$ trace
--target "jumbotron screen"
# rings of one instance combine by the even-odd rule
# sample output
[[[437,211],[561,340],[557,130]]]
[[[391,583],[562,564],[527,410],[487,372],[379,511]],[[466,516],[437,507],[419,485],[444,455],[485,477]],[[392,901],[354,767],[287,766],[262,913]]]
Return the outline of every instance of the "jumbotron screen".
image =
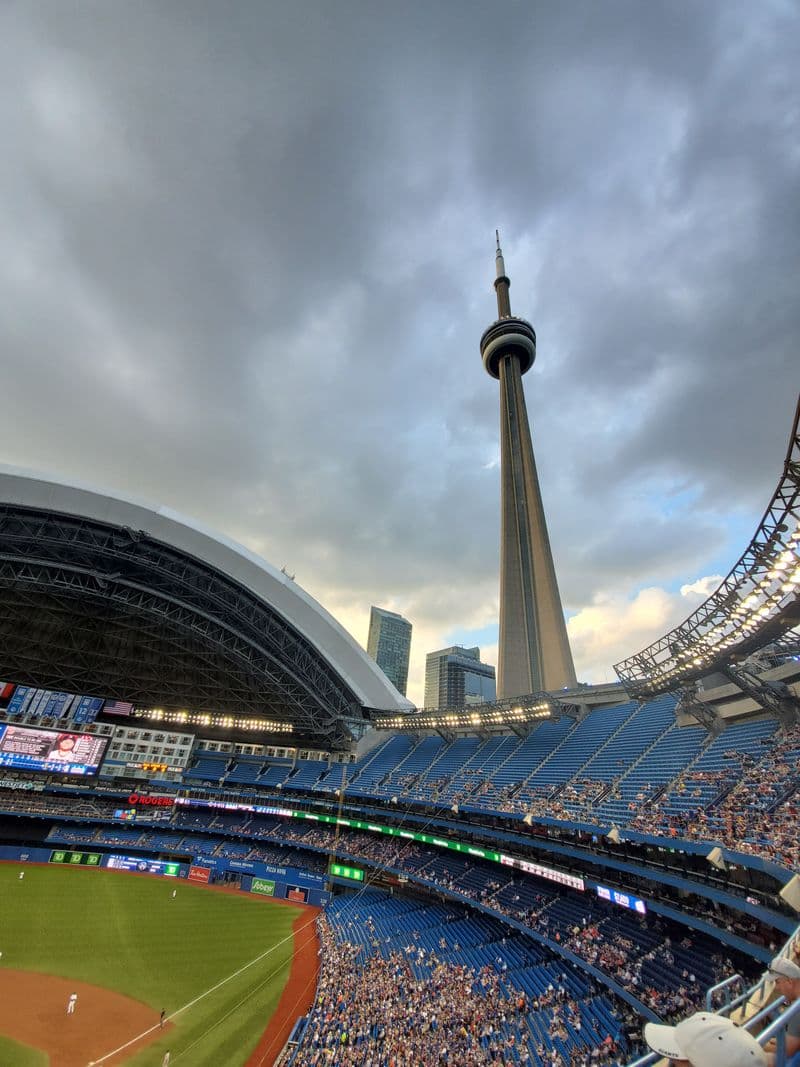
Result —
[[[0,724],[0,766],[26,770],[79,775],[92,775],[98,772],[109,738],[93,735]]]

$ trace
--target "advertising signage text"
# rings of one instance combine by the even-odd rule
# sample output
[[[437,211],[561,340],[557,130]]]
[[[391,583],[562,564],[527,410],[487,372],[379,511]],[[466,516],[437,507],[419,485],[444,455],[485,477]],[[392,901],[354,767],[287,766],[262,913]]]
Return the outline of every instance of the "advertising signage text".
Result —
[[[167,807],[175,806],[175,798],[167,796],[159,796],[133,793],[128,796],[128,803],[132,805]]]
[[[63,850],[54,850],[50,856],[48,862],[58,864],[99,866],[102,858],[101,854],[80,852]]]
[[[275,881],[254,877],[251,883],[251,892],[271,897],[275,895],[275,891],[276,885]]]

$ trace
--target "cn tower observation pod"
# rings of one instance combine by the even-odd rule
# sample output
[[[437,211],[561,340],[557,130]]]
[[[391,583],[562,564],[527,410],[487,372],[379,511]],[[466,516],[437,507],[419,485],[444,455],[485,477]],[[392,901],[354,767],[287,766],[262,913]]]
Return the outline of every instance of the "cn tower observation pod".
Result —
[[[20,683],[128,701],[140,707],[242,715],[285,727],[286,743],[345,749],[373,711],[403,713],[413,708],[342,626],[290,577],[240,545],[167,508],[12,467],[0,466],[0,677]]]

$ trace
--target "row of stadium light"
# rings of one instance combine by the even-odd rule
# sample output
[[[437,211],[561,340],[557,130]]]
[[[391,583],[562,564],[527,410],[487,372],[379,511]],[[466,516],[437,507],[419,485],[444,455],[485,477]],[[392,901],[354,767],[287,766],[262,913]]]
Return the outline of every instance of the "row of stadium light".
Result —
[[[668,679],[686,671],[709,664],[722,653],[732,648],[757,632],[769,618],[780,611],[786,598],[795,595],[800,583],[800,524],[786,540],[786,548],[774,560],[759,580],[755,580],[755,575],[748,576],[754,580],[753,588],[726,617],[688,647],[675,652],[670,661],[676,665],[661,673],[661,678]]]
[[[294,729],[293,723],[256,718],[248,718],[222,714],[204,713],[184,711],[166,711],[162,709],[136,709],[135,717],[172,725],[202,726],[223,729],[234,729],[275,733],[292,733]]]
[[[376,729],[458,729],[507,724],[514,722],[521,723],[549,717],[551,713],[551,706],[545,701],[529,707],[519,707],[501,710],[474,711],[470,712],[426,713],[380,718],[373,720]]]

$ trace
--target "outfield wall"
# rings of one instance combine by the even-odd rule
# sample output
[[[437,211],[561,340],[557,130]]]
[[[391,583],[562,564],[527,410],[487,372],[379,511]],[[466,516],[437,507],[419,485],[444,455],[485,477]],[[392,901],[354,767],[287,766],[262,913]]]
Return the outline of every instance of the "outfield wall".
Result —
[[[142,856],[129,856],[119,853],[106,853],[88,849],[0,846],[0,862],[33,863],[101,868],[126,871],[130,873],[143,873],[186,880],[195,884],[213,885],[219,875],[229,872],[241,875],[241,891],[288,901],[322,907],[331,899],[323,876],[297,868],[276,866],[255,862],[230,860],[222,857],[197,857],[193,863],[148,859]]]

